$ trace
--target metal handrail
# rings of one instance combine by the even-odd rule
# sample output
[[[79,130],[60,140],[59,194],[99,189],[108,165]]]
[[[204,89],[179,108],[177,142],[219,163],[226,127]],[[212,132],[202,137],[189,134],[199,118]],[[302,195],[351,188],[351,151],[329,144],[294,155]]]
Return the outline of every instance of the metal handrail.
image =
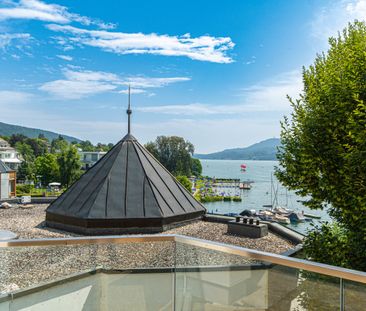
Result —
[[[286,256],[250,249],[222,243],[216,242],[180,235],[170,235],[164,234],[162,235],[139,235],[117,236],[104,236],[80,237],[44,239],[16,240],[0,242],[0,248],[9,247],[22,247],[45,246],[88,244],[125,244],[151,242],[165,242],[169,241],[226,253],[228,254],[241,256],[252,259],[259,260],[288,267],[299,269],[348,280],[366,284],[366,273],[364,272],[348,269]]]
[[[0,248],[7,247],[21,247],[44,246],[67,245],[86,244],[112,244],[135,243],[152,242],[175,241],[175,235],[167,235],[169,234],[160,235],[154,234],[156,235],[132,235],[100,236],[77,237],[59,238],[37,239],[23,239],[0,242]]]
[[[316,262],[295,258],[267,252],[244,248],[232,245],[183,236],[176,235],[175,240],[176,242],[222,252],[234,255],[237,255],[252,259],[264,261],[284,266],[308,271],[339,278],[366,284],[366,272],[358,271]]]

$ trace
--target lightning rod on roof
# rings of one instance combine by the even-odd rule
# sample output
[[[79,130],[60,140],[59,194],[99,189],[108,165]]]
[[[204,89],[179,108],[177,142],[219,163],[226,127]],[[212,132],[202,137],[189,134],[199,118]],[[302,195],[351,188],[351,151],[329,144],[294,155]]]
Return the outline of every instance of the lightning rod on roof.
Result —
[[[128,134],[131,134],[131,126],[130,117],[132,113],[131,107],[130,104],[130,99],[131,91],[130,86],[129,84],[128,93],[128,108],[126,112],[127,112],[128,118]]]

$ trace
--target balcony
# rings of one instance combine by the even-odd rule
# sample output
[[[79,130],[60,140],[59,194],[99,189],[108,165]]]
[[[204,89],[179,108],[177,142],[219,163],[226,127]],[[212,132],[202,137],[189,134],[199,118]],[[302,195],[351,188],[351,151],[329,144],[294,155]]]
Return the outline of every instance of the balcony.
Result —
[[[139,235],[139,236],[93,237],[58,239],[23,240],[0,243],[0,311],[31,310],[117,310],[140,311],[149,310],[164,311],[173,310],[177,311],[204,310],[210,311],[265,310],[277,311],[288,310],[364,310],[366,303],[366,273],[336,267],[269,253],[177,235]]]

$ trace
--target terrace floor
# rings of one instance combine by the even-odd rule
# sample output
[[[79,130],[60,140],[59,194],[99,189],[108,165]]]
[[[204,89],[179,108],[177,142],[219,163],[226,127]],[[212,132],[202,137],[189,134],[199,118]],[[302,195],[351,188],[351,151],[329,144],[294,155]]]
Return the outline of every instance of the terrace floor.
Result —
[[[293,243],[277,235],[270,233],[265,237],[257,239],[247,238],[227,234],[227,224],[200,221],[199,221],[163,232],[166,234],[176,234],[189,236],[217,242],[225,243],[252,249],[260,250],[273,253],[283,253],[295,246]],[[9,230],[18,234],[20,239],[52,238],[69,237],[76,237],[81,235],[46,227],[45,222],[45,210],[49,204],[34,204],[29,208],[23,208],[18,205],[14,205],[9,209],[0,209],[0,230]]]

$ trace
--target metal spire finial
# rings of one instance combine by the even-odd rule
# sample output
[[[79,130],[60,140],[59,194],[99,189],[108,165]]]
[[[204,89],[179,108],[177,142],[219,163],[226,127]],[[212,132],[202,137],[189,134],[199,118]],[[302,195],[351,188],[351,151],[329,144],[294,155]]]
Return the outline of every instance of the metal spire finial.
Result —
[[[129,84],[128,93],[128,108],[126,112],[127,112],[128,118],[128,134],[132,133],[131,132],[130,115],[131,117],[132,112],[130,104],[130,97],[131,93],[130,86]]]

